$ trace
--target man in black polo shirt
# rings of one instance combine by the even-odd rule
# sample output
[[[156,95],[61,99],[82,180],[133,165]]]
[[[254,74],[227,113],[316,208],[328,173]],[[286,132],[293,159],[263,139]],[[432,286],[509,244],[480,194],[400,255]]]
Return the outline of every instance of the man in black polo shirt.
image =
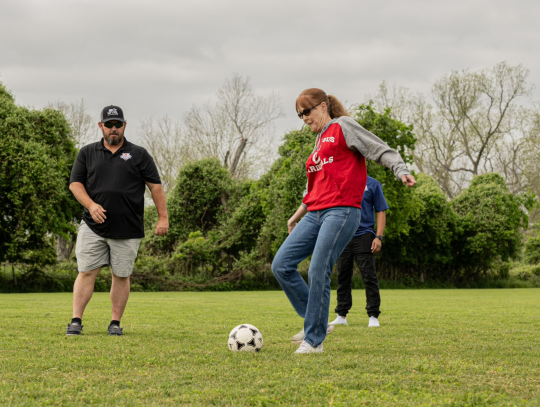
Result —
[[[117,106],[108,106],[103,109],[99,126],[103,133],[103,140],[85,146],[81,149],[73,166],[70,179],[70,189],[76,198],[84,207],[83,217],[80,225],[76,247],[79,274],[74,285],[73,310],[73,318],[67,329],[66,335],[79,335],[82,331],[82,317],[86,306],[92,297],[95,280],[102,267],[110,265],[112,270],[112,283],[110,295],[112,304],[112,320],[108,328],[109,335],[123,335],[123,330],[120,326],[120,321],[126,306],[130,291],[130,279],[140,243],[144,235],[143,219],[145,186],[149,187],[159,215],[159,219],[154,233],[158,235],[167,235],[169,226],[165,197],[160,178],[154,161],[147,151],[125,139],[124,134],[127,125],[121,108]]]

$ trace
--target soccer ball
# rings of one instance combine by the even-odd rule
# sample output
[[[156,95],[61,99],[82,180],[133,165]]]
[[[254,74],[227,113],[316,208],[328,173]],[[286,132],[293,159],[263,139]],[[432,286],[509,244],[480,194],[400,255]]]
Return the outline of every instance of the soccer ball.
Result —
[[[261,333],[255,326],[248,324],[243,324],[234,328],[229,335],[228,342],[229,349],[232,351],[244,351],[259,352],[263,345],[263,338]]]

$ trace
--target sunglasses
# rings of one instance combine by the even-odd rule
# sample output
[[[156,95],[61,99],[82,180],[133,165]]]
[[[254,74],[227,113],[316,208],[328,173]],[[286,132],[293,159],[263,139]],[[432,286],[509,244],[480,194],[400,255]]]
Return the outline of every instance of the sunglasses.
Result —
[[[303,119],[304,116],[309,116],[312,110],[313,110],[321,104],[322,102],[317,105],[313,107],[304,109],[302,111],[298,112],[298,117],[301,119]]]
[[[102,124],[106,127],[106,128],[111,129],[114,127],[116,127],[118,129],[122,128],[124,125],[124,123],[122,122],[113,123],[111,122],[106,122]]]

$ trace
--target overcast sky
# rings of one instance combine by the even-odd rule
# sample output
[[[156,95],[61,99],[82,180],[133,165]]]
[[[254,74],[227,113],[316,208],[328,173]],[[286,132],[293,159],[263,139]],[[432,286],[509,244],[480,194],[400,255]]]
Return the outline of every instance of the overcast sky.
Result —
[[[123,108],[133,133],[140,119],[167,115],[180,120],[190,107],[212,98],[213,94],[234,71],[250,77],[256,93],[265,94],[274,91],[281,95],[286,117],[276,122],[276,137],[301,124],[294,111],[295,97],[305,88],[318,87],[348,103],[362,102],[384,79],[423,93],[427,91],[435,79],[453,70],[488,68],[501,61],[523,65],[531,71],[529,81],[537,86],[534,97],[540,100],[540,0],[456,0],[314,1],[174,0],[169,1],[1,0],[0,5],[0,79],[14,94],[19,104],[40,108],[52,101],[74,102],[84,97],[98,121],[100,108],[115,103]]]

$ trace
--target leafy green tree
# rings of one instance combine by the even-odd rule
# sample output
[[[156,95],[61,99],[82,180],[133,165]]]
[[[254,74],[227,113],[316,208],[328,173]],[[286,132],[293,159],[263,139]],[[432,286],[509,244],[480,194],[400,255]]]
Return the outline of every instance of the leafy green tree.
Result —
[[[535,265],[540,264],[540,237],[533,237],[528,240],[525,244],[524,257],[525,262],[529,264]]]
[[[258,193],[261,198],[262,209],[265,219],[258,242],[259,254],[270,263],[281,245],[288,235],[287,221],[301,204],[307,181],[305,164],[312,151],[317,135],[306,126],[302,129],[289,132],[284,137],[284,143],[278,150],[279,158],[275,161],[270,170],[260,181]]]
[[[503,179],[499,174],[490,173],[474,177],[469,188],[465,190],[450,203],[460,218],[463,230],[462,236],[455,241],[454,256],[455,268],[462,271],[461,279],[470,280],[482,275],[486,275],[498,259],[505,261],[518,255],[521,243],[521,237],[520,228],[527,227],[528,217],[522,209],[522,203],[520,198],[510,192]]]
[[[220,217],[227,208],[227,202],[234,189],[234,184],[227,170],[223,168],[218,159],[204,159],[199,161],[188,163],[180,170],[175,187],[172,191],[167,202],[170,226],[168,235],[161,237],[156,237],[147,229],[147,239],[145,246],[153,253],[168,253],[172,251],[177,243],[186,240],[191,232],[199,231],[204,234],[213,229],[219,223]],[[156,216],[154,208],[148,211],[148,218],[146,222],[148,227]]]
[[[228,273],[252,273],[260,279],[265,279],[264,273],[281,243],[287,236],[286,222],[291,215],[300,205],[306,182],[305,175],[305,162],[311,151],[316,135],[307,129],[288,133],[285,137],[285,143],[279,149],[280,156],[269,171],[259,181],[237,185],[243,190],[236,196],[242,196],[222,214],[220,223],[204,237],[200,234],[192,234],[189,239],[179,245],[173,257],[175,270],[188,275],[193,274],[193,266],[201,272],[216,276]]]
[[[453,268],[453,247],[454,239],[461,233],[459,219],[447,199],[444,193],[434,180],[429,175],[420,173],[417,177],[418,184],[414,190],[415,202],[418,212],[408,220],[408,234],[400,239],[391,239],[383,245],[385,250],[382,256],[386,271],[391,270],[399,270],[397,277],[401,278],[410,277],[422,283],[427,279],[446,281]]]
[[[191,276],[203,274],[207,277],[217,277],[225,274],[229,274],[241,267],[240,275],[247,271],[261,278],[264,266],[259,259],[253,255],[245,257],[256,245],[265,218],[262,209],[260,191],[257,187],[257,183],[248,183],[239,184],[242,193],[232,197],[229,208],[223,211],[219,224],[205,235],[198,231],[191,233],[188,239],[180,242],[172,255],[171,270],[175,273]],[[243,255],[245,259],[240,261]]]
[[[228,270],[234,269],[235,264],[251,265],[250,271],[267,267],[287,236],[287,221],[300,205],[306,184],[306,161],[312,151],[316,136],[307,126],[300,130],[291,131],[284,136],[284,143],[279,149],[279,157],[268,172],[259,181],[252,183],[248,194],[240,201],[236,210],[208,236],[207,241],[215,241],[210,247],[221,252],[222,259],[229,261],[233,255],[233,264],[229,264]],[[376,134],[401,153],[407,162],[411,162],[412,158],[408,152],[413,148],[415,140],[411,128],[392,118],[387,110],[382,114],[374,111],[371,105],[361,105],[356,108],[356,119],[366,128]],[[388,217],[394,222],[389,232],[398,239],[408,232],[408,219],[419,211],[414,201],[415,198],[388,169],[370,164],[367,171],[382,182],[392,207]],[[191,258],[204,258],[201,252],[202,242],[198,240],[190,243],[181,249],[197,247]],[[220,269],[215,263],[213,269]],[[183,252],[183,256],[190,257]]]
[[[81,210],[81,206],[73,197],[68,188],[70,172],[77,153],[70,132],[70,126],[62,113],[51,109],[39,111],[17,106],[13,97],[0,82],[0,173],[0,205],[2,212],[0,219],[0,261],[31,264],[33,269],[56,262],[56,255],[52,235],[57,234],[67,238],[69,233],[75,233],[74,220]]]
[[[301,203],[306,183],[306,171],[305,164],[313,149],[316,136],[307,126],[301,130],[293,131],[285,135],[283,144],[279,150],[280,157],[276,161],[269,173],[264,176],[268,178],[268,186],[263,195],[263,209],[266,219],[259,240],[259,250],[269,262],[287,237],[287,221]],[[403,235],[408,233],[408,219],[418,211],[414,195],[403,186],[401,181],[396,179],[393,173],[388,169],[368,161],[368,174],[381,182],[391,209],[387,214],[389,221],[387,235],[398,239]],[[399,152],[407,163],[412,163],[412,158],[410,152],[414,147],[415,140],[412,129],[392,117],[388,109],[382,113],[376,112],[369,104],[356,106],[353,112],[353,117],[365,128],[375,134]]]
[[[367,165],[368,175],[379,181],[382,185],[384,194],[389,206],[386,215],[387,219],[385,233],[385,238],[382,250],[379,255],[378,273],[383,277],[389,279],[398,279],[398,274],[404,272],[402,260],[413,257],[409,244],[410,220],[418,216],[421,205],[413,189],[409,189],[402,185],[402,181],[397,179],[390,169],[376,164],[368,160]],[[372,103],[357,105],[352,112],[354,117],[362,126],[376,135],[398,152],[407,164],[412,164],[413,160],[412,153],[415,147],[416,140],[411,126],[407,126],[393,116],[391,111],[388,107],[381,112],[375,110]]]
[[[407,188],[395,176],[390,169],[376,164],[367,160],[368,175],[376,179],[382,184],[385,197],[389,205],[387,212],[387,226],[385,232],[386,238],[395,240],[397,245],[403,236],[407,236],[409,229],[409,219],[418,214],[418,203],[413,189]],[[394,118],[388,108],[381,112],[375,111],[372,104],[363,104],[356,107],[354,114],[355,119],[365,128],[376,135],[384,141],[392,148],[398,151],[403,159],[408,164],[413,164],[413,152],[416,141],[411,127]]]

